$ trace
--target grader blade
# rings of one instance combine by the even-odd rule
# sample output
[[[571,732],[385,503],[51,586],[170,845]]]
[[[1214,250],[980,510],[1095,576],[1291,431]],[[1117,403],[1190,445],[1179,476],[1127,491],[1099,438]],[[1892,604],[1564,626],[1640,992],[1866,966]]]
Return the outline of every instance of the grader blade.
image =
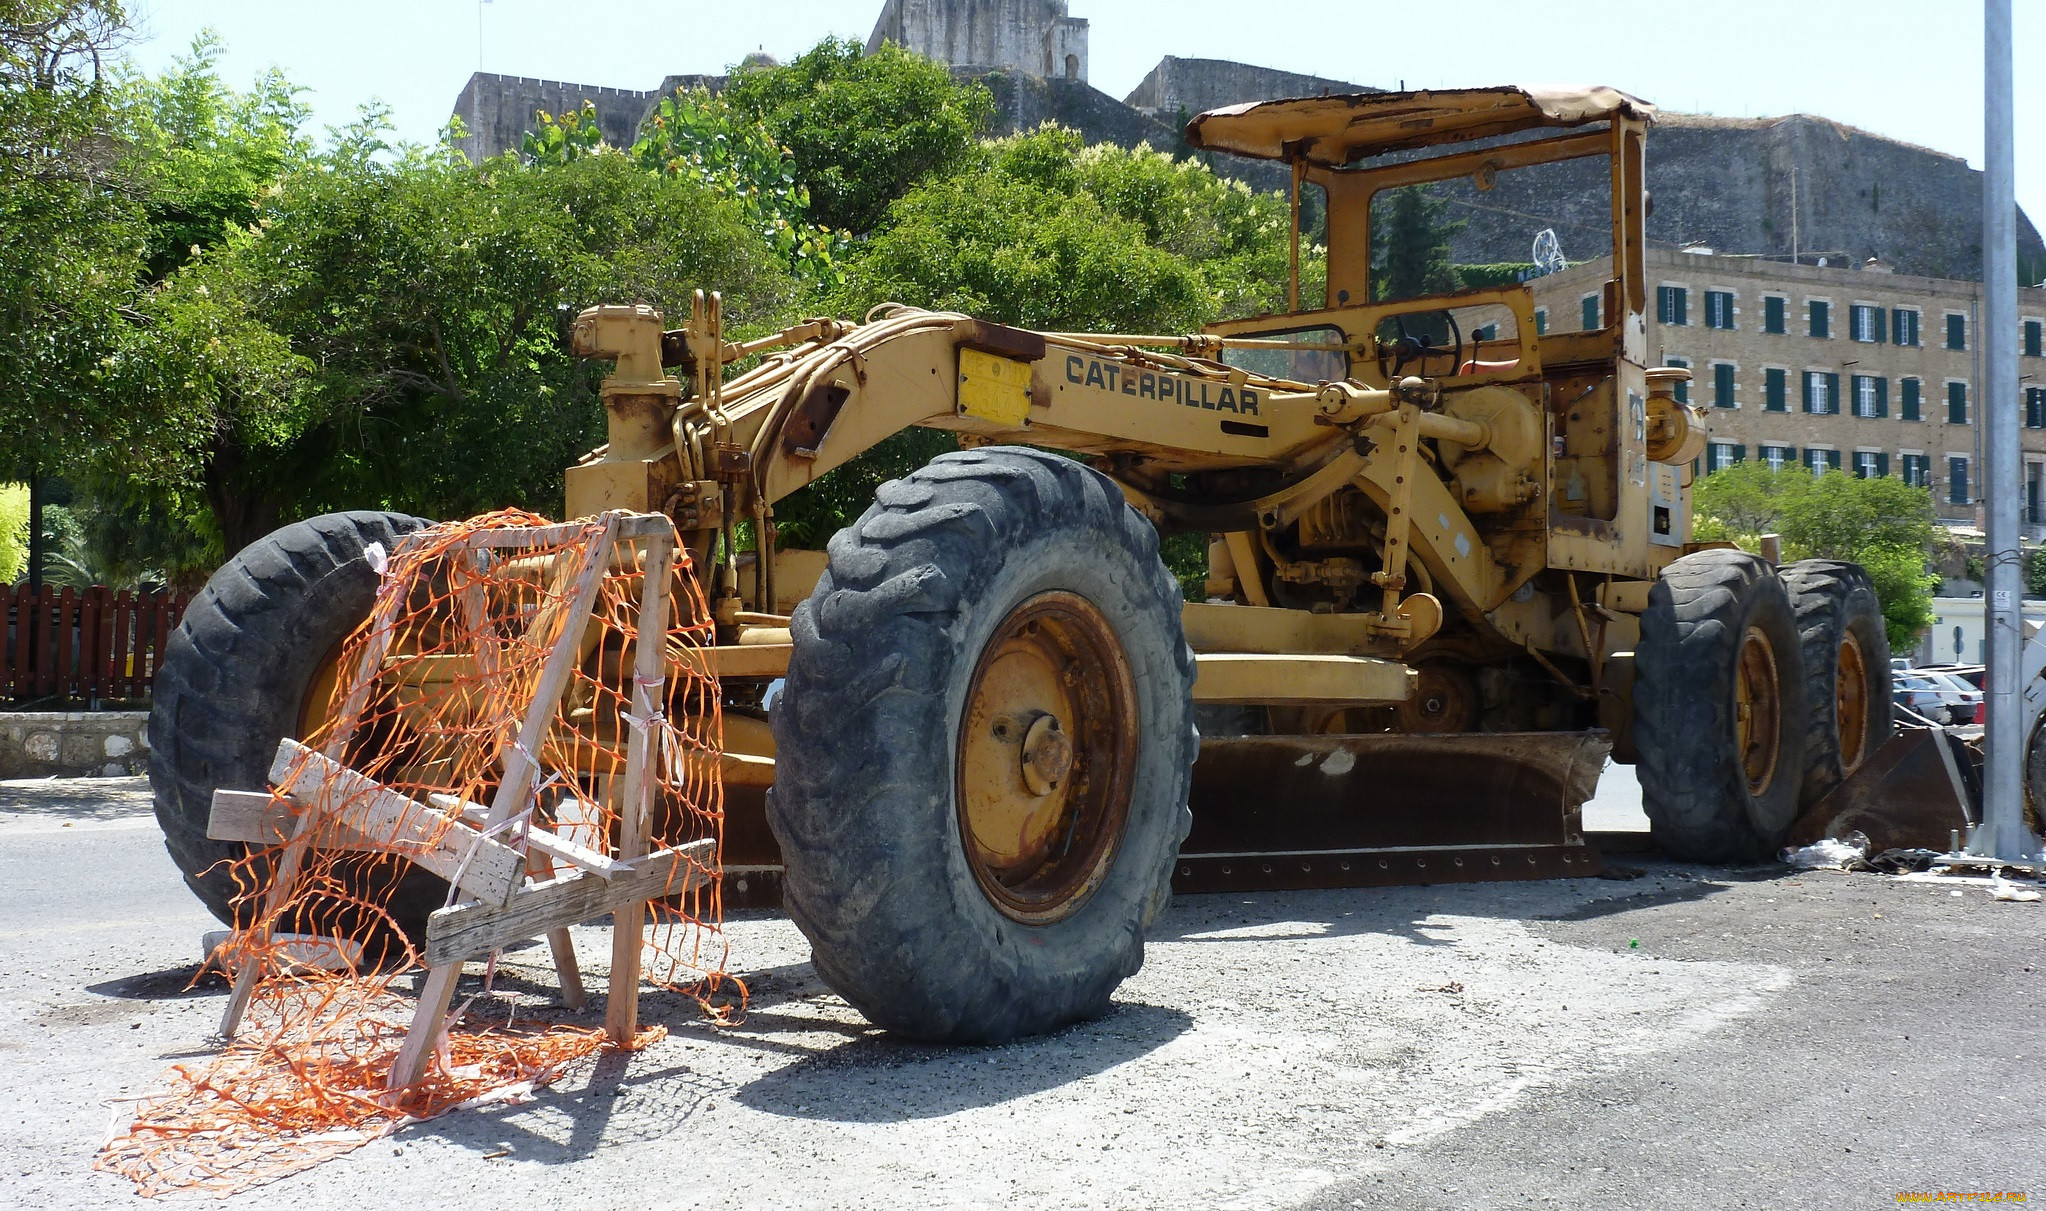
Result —
[[[1192,780],[1192,827],[1175,870],[1174,889],[1181,892],[1267,890],[1569,877],[1598,873],[1598,852],[1584,844],[1580,805],[1593,794],[1612,740],[1604,731],[1562,733],[1308,735],[1227,737],[1204,740]]]

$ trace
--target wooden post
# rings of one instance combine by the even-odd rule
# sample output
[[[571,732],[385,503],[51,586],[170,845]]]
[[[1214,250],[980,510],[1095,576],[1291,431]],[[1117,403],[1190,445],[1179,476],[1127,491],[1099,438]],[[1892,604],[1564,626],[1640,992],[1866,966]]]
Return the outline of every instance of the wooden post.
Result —
[[[621,813],[618,859],[628,862],[647,853],[650,779],[648,766],[654,755],[654,715],[665,708],[665,650],[673,542],[671,531],[648,535],[643,571],[643,592],[638,619],[630,710],[643,723],[631,726]],[[645,901],[636,901],[613,910],[613,951],[605,1026],[615,1047],[628,1048],[636,1032],[638,987],[641,971]]]
[[[531,702],[516,741],[501,748],[499,761],[504,774],[486,820],[486,833],[514,816],[531,794],[537,767],[537,753],[553,723],[561,695],[574,668],[583,632],[605,570],[612,557],[618,518],[607,514],[593,538],[582,545],[575,579],[558,638],[547,656]],[[388,1078],[388,1088],[394,1092],[418,1083],[438,1040],[462,965],[454,962],[432,968],[421,990],[415,1016]],[[543,634],[550,621],[545,607],[535,617],[533,629]]]

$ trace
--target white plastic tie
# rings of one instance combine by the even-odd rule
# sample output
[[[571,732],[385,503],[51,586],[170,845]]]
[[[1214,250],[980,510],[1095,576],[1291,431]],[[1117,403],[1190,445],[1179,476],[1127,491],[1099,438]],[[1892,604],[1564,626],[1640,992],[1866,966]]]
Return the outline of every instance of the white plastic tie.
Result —
[[[375,573],[381,578],[389,577],[389,556],[384,546],[378,541],[372,541],[364,547],[363,556]]]

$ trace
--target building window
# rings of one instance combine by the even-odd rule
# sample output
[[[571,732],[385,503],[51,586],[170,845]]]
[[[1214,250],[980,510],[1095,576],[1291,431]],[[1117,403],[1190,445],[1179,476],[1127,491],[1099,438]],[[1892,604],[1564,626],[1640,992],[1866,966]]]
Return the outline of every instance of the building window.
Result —
[[[1765,389],[1764,412],[1787,412],[1787,372],[1781,368],[1766,368],[1765,373]]]
[[[1947,460],[1948,464],[1948,487],[1947,502],[1952,505],[1966,505],[1972,502],[1969,492],[1969,459],[1965,456],[1949,455]]]
[[[2042,356],[2042,320],[2026,320],[2023,324],[2023,335],[2022,348],[2024,356],[2037,357]]]
[[[1736,408],[1736,366],[1732,363],[1720,362],[1713,365],[1713,403],[1717,408]]]
[[[1548,308],[1537,308],[1534,312],[1534,322],[1536,334],[1540,336],[1546,334],[1548,321]]]
[[[1780,296],[1765,296],[1763,300],[1764,324],[1764,332],[1770,334],[1783,334],[1787,333],[1786,310],[1787,300]]]
[[[1689,380],[1680,380],[1673,383],[1674,398],[1680,403],[1689,404]],[[1691,364],[1688,359],[1677,357],[1666,357],[1664,365],[1670,367],[1688,369]]]
[[[1887,455],[1879,451],[1857,450],[1854,455],[1853,474],[1858,479],[1882,478],[1888,475]]]
[[[1881,307],[1867,304],[1853,304],[1850,309],[1850,339],[1863,343],[1881,343],[1886,339],[1885,328],[1886,311]]]
[[[1950,350],[1963,350],[1967,349],[1966,336],[1966,316],[1959,313],[1947,313],[1945,317],[1946,329],[1946,348]]]
[[[1681,286],[1663,285],[1658,287],[1658,322],[1663,324],[1683,326],[1688,324],[1687,311],[1688,290]]]
[[[1929,484],[1930,457],[1919,453],[1902,453],[1900,457],[1902,477],[1908,485],[1919,488],[1927,488]]]
[[[1866,418],[1887,417],[1887,379],[1879,376],[1855,375],[1852,380],[1855,416]]]
[[[1808,305],[1809,309],[1809,336],[1821,339],[1830,338],[1830,304],[1823,300],[1810,300]]]
[[[1600,298],[1596,295],[1585,295],[1580,302],[1582,331],[1597,331],[1600,327]]]
[[[1726,469],[1744,460],[1745,447],[1739,444],[1719,441],[1713,441],[1708,445],[1706,464],[1707,474]]]
[[[1816,415],[1831,415],[1839,413],[1839,375],[1835,373],[1808,370],[1803,373],[1803,408],[1806,413]]]
[[[1730,330],[1734,328],[1734,295],[1728,291],[1718,291],[1708,290],[1705,294],[1705,324],[1710,329]]]
[[[1806,450],[1805,464],[1815,478],[1824,474],[1830,470],[1838,470],[1841,465],[1841,456],[1838,450],[1810,448]]]
[[[1921,421],[1921,380],[1914,377],[1907,377],[1900,380],[1900,419],[1907,421]]]
[[[1795,452],[1792,447],[1766,443],[1759,447],[1760,459],[1773,471],[1781,471],[1788,465],[1795,464]]]
[[[1892,342],[1898,346],[1915,347],[1920,346],[1920,312],[1914,308],[1895,308],[1891,313]]]
[[[1964,425],[1969,423],[1968,416],[1967,383],[1960,381],[1948,381],[1947,386],[1948,412],[1947,419],[1948,424]]]
[[[2025,427],[2035,429],[2046,428],[2046,388],[2026,388],[2025,399]]]

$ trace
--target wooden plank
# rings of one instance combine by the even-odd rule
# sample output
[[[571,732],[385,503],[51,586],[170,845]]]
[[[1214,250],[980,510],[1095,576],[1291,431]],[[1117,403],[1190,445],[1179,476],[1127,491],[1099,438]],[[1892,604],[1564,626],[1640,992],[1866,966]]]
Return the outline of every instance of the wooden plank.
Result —
[[[684,892],[706,881],[704,871],[713,857],[716,841],[707,838],[625,863],[610,881],[580,870],[523,888],[508,906],[465,904],[439,910],[429,917],[424,960],[431,965],[453,964],[538,935],[556,926],[571,925],[628,905]]]
[[[427,1062],[434,1053],[462,968],[459,962],[431,966],[422,985],[413,1021],[387,1078],[387,1090],[398,1091],[416,1085],[424,1075]]]
[[[50,630],[51,646],[44,693],[70,698],[73,685],[73,670],[76,647],[73,624],[76,612],[76,592],[71,586],[64,586],[55,599]]]
[[[614,542],[648,537],[665,531],[673,535],[673,523],[664,514],[638,514],[619,510],[599,515],[598,523],[574,522],[511,529],[479,531],[444,547],[445,551],[504,549],[524,549],[582,543],[588,535],[608,526]],[[399,540],[400,549],[414,538],[408,536]]]
[[[610,857],[585,847],[543,827],[536,826],[521,834],[521,838],[531,850],[606,878],[610,877],[616,865]],[[458,814],[465,823],[480,826],[487,818],[489,809],[485,806],[442,793],[430,793],[427,800],[442,811]]]
[[[344,827],[453,882],[459,873],[462,890],[482,898],[503,900],[524,882],[525,858],[517,849],[474,829],[427,804],[414,800],[287,738],[282,740],[269,777],[287,796],[311,808],[300,816],[308,819],[316,810],[331,813],[346,809]]]
[[[627,862],[645,855],[648,842],[650,795],[649,767],[656,737],[652,720],[657,710],[665,712],[665,654],[673,544],[669,535],[658,534],[648,537],[642,569],[642,595],[635,636],[632,692],[629,697],[634,715],[647,725],[630,727],[618,846],[619,859]],[[615,1046],[629,1048],[636,1033],[638,988],[643,948],[644,901],[633,901],[614,909],[612,965],[605,1027]]]

